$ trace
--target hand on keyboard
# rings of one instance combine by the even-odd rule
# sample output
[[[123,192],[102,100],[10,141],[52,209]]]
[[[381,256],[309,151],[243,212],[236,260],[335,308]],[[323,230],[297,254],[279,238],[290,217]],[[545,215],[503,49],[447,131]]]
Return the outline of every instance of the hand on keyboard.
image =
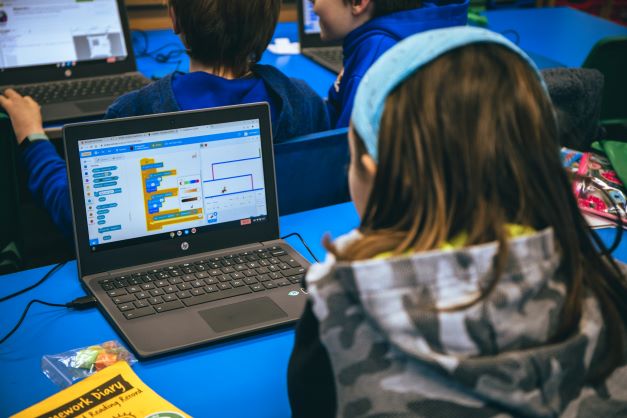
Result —
[[[24,97],[12,89],[7,89],[0,96],[0,107],[4,108],[11,120],[18,144],[19,144],[29,135],[37,133],[44,133],[42,121],[41,110],[39,104],[30,97]]]

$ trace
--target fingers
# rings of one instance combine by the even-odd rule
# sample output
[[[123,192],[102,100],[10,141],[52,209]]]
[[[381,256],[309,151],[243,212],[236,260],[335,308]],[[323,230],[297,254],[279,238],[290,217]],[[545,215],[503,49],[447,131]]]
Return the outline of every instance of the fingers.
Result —
[[[5,96],[10,99],[18,99],[23,97],[18,93],[18,92],[11,88],[10,88],[8,89],[7,89],[3,92],[4,96]]]

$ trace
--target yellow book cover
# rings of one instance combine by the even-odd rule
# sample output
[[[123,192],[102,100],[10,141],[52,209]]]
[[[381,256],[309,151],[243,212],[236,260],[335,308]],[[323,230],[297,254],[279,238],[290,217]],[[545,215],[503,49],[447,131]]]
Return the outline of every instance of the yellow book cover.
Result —
[[[185,418],[189,416],[162,398],[140,380],[127,363],[122,360],[114,364],[35,405],[13,416],[15,418],[112,418]]]

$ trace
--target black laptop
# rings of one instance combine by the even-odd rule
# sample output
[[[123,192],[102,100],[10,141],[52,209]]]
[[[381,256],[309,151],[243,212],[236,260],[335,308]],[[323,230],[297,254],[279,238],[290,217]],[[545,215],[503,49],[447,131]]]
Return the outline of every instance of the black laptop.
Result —
[[[66,125],[63,130],[72,202],[78,270],[81,282],[97,299],[104,314],[139,356],[145,358],[292,323],[301,315],[306,297],[300,286],[308,262],[280,238],[272,141],[268,104],[256,104]]]
[[[145,85],[150,81],[137,72],[125,8],[123,0],[60,1],[52,2],[37,0],[5,0],[0,3],[0,92],[11,86],[24,95],[30,95],[41,104],[44,122],[47,122],[102,115],[117,96]]]
[[[311,0],[296,0],[298,12],[298,22],[299,38],[301,53],[324,67],[336,73],[340,72],[343,66],[343,62],[342,45],[341,41],[331,42],[325,42],[320,37],[319,17],[315,14]]]

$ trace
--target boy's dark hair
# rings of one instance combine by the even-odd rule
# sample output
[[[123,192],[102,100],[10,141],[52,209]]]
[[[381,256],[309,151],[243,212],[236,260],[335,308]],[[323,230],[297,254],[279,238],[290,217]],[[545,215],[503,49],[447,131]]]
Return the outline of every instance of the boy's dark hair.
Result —
[[[212,68],[219,73],[229,70],[236,76],[242,76],[249,70],[250,64],[259,61],[271,39],[277,23],[281,0],[170,0],[169,3],[173,10],[179,29],[182,34],[190,57]]]
[[[422,7],[423,0],[373,0],[374,4],[374,17],[377,17],[401,11],[414,9]],[[359,4],[362,0],[344,0],[344,3],[349,4],[354,3]]]

